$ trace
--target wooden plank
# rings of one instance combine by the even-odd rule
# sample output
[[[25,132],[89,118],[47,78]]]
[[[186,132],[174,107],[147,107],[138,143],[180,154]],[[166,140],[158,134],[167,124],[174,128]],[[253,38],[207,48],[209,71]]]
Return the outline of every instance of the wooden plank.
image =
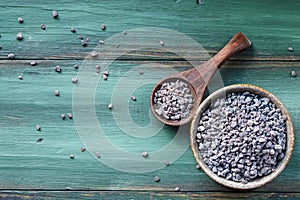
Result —
[[[0,191],[0,198],[11,199],[58,199],[56,198],[63,199],[108,199],[133,199],[137,200],[141,199],[143,200],[148,199],[152,200],[153,199],[162,200],[167,199],[182,200],[187,199],[191,200],[196,199],[253,199],[270,199],[268,198],[277,199],[296,199],[300,197],[300,193],[250,193],[246,192],[242,193],[231,192],[223,193],[213,192],[198,193],[166,192],[142,192],[120,191]]]
[[[299,193],[247,193],[249,192],[242,193],[232,192],[220,193],[216,192],[212,192],[210,193],[160,193],[156,194],[156,193],[151,197],[154,199],[161,199],[159,200],[168,199],[179,199],[177,200],[186,199],[192,200],[201,199],[242,199],[240,198],[247,199],[269,199],[267,198],[276,199],[295,199],[299,198]]]
[[[117,199],[130,199],[141,200],[150,199],[151,197],[149,192],[141,192],[119,191],[115,191],[117,192],[111,191],[66,191],[1,191],[0,194],[0,198],[11,199],[66,199],[105,199],[110,200]]]
[[[200,6],[193,1],[158,1],[154,3],[141,1],[105,1],[73,2],[68,0],[53,2],[36,1],[32,4],[17,0],[2,2],[0,9],[2,16],[0,28],[1,32],[0,45],[2,49],[0,53],[0,59],[6,59],[8,54],[12,52],[16,54],[16,59],[82,59],[97,45],[99,40],[104,40],[124,30],[129,30],[137,28],[158,27],[181,32],[195,40],[205,48],[209,54],[213,54],[217,51],[238,31],[244,32],[251,40],[253,44],[253,49],[244,51],[240,56],[248,58],[263,59],[282,59],[299,60],[299,37],[300,17],[298,13],[300,3],[295,0],[291,0],[287,3],[279,0],[272,1],[272,5],[267,1],[256,0],[247,2],[242,2],[237,0],[227,1],[212,0],[203,2]],[[177,38],[173,35],[167,35],[159,31],[157,35],[157,45],[162,40],[170,38],[175,43],[181,42],[183,38]],[[90,37],[91,41],[86,48],[81,46],[78,36]],[[14,38],[19,31],[24,35],[24,41],[18,41]],[[56,21],[51,15],[52,8],[59,12],[59,17]],[[138,36],[147,42],[151,36],[144,33]],[[139,58],[151,59],[151,52],[144,51],[144,56]],[[177,59],[170,55],[166,56],[162,55],[159,59]],[[17,21],[17,17],[24,17],[24,23],[20,25]],[[106,31],[101,31],[100,26],[104,22],[107,26]],[[287,52],[289,46],[293,46],[296,52]],[[39,29],[42,22],[47,26],[46,30]],[[77,33],[71,33],[70,27],[76,28]],[[140,49],[146,47],[146,43],[139,46]],[[133,55],[127,55],[127,59],[132,59]],[[114,45],[119,42],[122,47],[122,41],[116,41]]]
[[[163,159],[155,159],[156,150],[162,148],[175,138],[176,129],[165,127],[156,135],[159,125],[147,129],[141,137],[133,137],[132,133],[137,133],[150,123],[149,108],[149,93],[154,82],[165,75],[174,72],[169,69],[172,65],[179,71],[190,67],[183,58],[201,63],[207,59],[206,54],[213,55],[227,42],[234,33],[242,31],[252,40],[253,47],[232,58],[220,72],[221,78],[216,77],[208,89],[210,93],[223,84],[250,83],[264,88],[275,94],[287,107],[294,121],[296,135],[299,133],[299,84],[298,77],[293,78],[289,75],[292,68],[299,72],[299,12],[300,3],[294,0],[269,2],[265,0],[257,0],[245,2],[234,0],[229,2],[214,0],[202,2],[198,7],[194,1],[157,1],[153,2],[135,1],[104,1],[74,2],[67,0],[46,2],[42,1],[26,2],[17,0],[1,2],[0,35],[0,94],[0,171],[2,175],[0,182],[0,189],[13,189],[9,191],[1,190],[0,197],[13,198],[35,198],[82,197],[101,198],[126,199],[132,196],[136,199],[186,199],[230,197],[235,198],[269,198],[299,198],[300,179],[298,158],[300,152],[297,147],[288,166],[278,178],[267,185],[248,193],[236,193],[215,183],[202,172],[195,168],[196,163],[189,148],[184,152],[172,151],[167,155],[178,155],[168,167],[164,166]],[[150,156],[147,161],[157,169],[146,173],[142,172],[147,165],[143,163],[133,162],[130,158],[114,155],[110,159],[129,171],[131,167],[141,173],[131,173],[122,171],[116,166],[107,166],[107,151],[100,151],[100,159],[95,158],[96,151],[81,152],[80,148],[84,145],[77,132],[76,117],[72,120],[60,120],[61,113],[72,113],[72,107],[74,88],[70,78],[78,76],[82,83],[81,76],[73,67],[74,63],[82,64],[98,44],[98,40],[105,40],[108,47],[91,65],[91,70],[95,71],[95,65],[102,60],[113,61],[117,53],[112,49],[138,49],[126,53],[110,66],[110,78],[105,82],[100,78],[95,90],[95,109],[96,117],[107,138],[119,148],[136,157],[136,161],[141,161],[141,151],[148,151]],[[167,34],[159,29],[151,33],[137,32],[134,37],[139,43],[129,40],[133,28],[159,27],[181,32],[203,46],[205,50],[201,51],[175,34]],[[129,95],[126,89],[131,84],[138,84],[131,91],[137,98],[137,102],[117,100],[112,112],[107,107],[117,87],[121,90],[116,98]],[[122,34],[122,30],[128,30],[127,40],[108,40],[117,34]],[[82,47],[78,35],[91,38],[87,47]],[[116,108],[123,105],[129,109],[129,118],[124,119],[122,114],[127,113]],[[52,19],[51,12],[55,8],[59,13],[59,20]],[[24,34],[24,41],[18,41],[14,38],[19,31]],[[58,64],[64,71],[58,75],[53,69]],[[16,60],[7,60],[8,53],[16,53]],[[107,31],[102,31],[98,28],[104,22],[107,26]],[[57,98],[53,96],[56,89],[61,90],[61,96]],[[157,184],[152,178],[158,174],[162,180]],[[37,60],[38,64],[35,68],[28,64],[32,60]],[[180,186],[182,193],[173,193],[175,186]],[[42,125],[42,131],[38,132],[34,129],[36,124]],[[25,22],[20,25],[17,21],[17,17],[23,17]],[[47,26],[45,31],[40,29],[41,22]],[[76,27],[76,34],[70,32],[70,27]],[[147,133],[152,131],[154,135],[145,139]],[[286,51],[289,46],[294,47],[294,52]],[[296,137],[295,147],[299,146],[300,140]],[[187,57],[177,56],[171,46],[180,54]],[[160,39],[166,43],[163,48],[159,43]],[[36,143],[39,138],[44,138],[43,143]],[[24,76],[23,80],[17,80],[19,75]],[[144,71],[143,75],[138,74],[139,69]],[[71,154],[75,155],[75,159],[68,158]],[[93,72],[93,77],[100,76]],[[117,125],[116,120],[122,121]]]
[[[180,186],[183,191],[231,191],[228,189],[220,186],[207,177],[203,172],[196,169],[196,164],[190,149],[186,151],[168,167],[164,167],[163,160],[155,161],[163,167],[152,172],[142,173],[129,173],[107,166],[103,162],[104,157],[97,160],[94,156],[96,152],[80,152],[80,148],[84,146],[78,135],[74,120],[61,120],[60,115],[64,113],[72,113],[72,96],[74,84],[70,81],[72,77],[76,77],[78,72],[73,69],[74,60],[69,61],[48,61],[33,67],[28,65],[20,65],[16,62],[2,63],[0,69],[0,101],[1,105],[0,114],[0,171],[2,175],[0,185],[2,189],[43,189],[62,190],[70,187],[75,190],[114,190],[173,191],[176,186]],[[169,70],[172,65],[168,65],[161,67],[155,63],[151,65],[139,65],[121,61],[113,63],[110,67],[110,75],[106,83],[100,78],[95,93],[95,109],[97,118],[107,137],[117,147],[133,154],[139,160],[143,151],[149,151],[149,162],[156,151],[171,142],[177,130],[165,127],[158,133],[146,139],[132,136],[127,132],[122,131],[121,126],[126,126],[127,130],[134,132],[135,126],[127,119],[117,127],[116,119],[107,107],[112,95],[118,84],[124,88],[120,95],[128,95],[128,101],[130,97],[126,91],[126,80],[133,80],[133,84],[141,80],[144,84],[136,86],[132,92],[137,98],[136,102],[127,101],[124,105],[129,107],[130,116],[139,128],[150,123],[149,112],[149,93],[154,82],[167,73],[174,72]],[[228,66],[220,71],[221,77],[224,85],[239,83],[249,83],[265,88],[274,94],[285,104],[291,115],[294,122],[296,136],[299,132],[299,84],[298,77],[290,77],[291,67],[273,67],[269,65],[263,67],[254,65],[245,69]],[[300,153],[299,149],[295,148],[292,158],[284,172],[276,179],[267,185],[254,191],[273,192],[279,188],[283,192],[298,192],[300,184],[299,163],[297,159]],[[126,167],[128,160],[117,156],[112,158],[121,165]],[[61,74],[55,72],[53,67],[58,64],[63,68]],[[214,79],[216,85],[211,85],[210,93],[217,87],[220,80]],[[54,89],[58,89],[62,92],[60,97],[54,97]],[[157,174],[162,180],[157,184],[153,179]],[[43,129],[39,132],[35,130],[36,124],[40,124]],[[187,65],[177,66],[177,70],[187,69]],[[299,137],[296,137],[295,147],[299,146],[300,142]],[[140,75],[137,69],[143,69],[144,74]],[[69,158],[70,153],[76,156],[74,160]],[[95,71],[92,64],[93,75],[100,76]],[[18,75],[23,75],[24,80],[18,80]],[[35,143],[40,138],[45,140],[41,143]],[[99,152],[103,157],[108,152]],[[118,110],[112,110],[117,113],[125,113]],[[136,167],[145,165],[136,163]],[[293,67],[297,72],[300,67]],[[79,84],[81,80],[78,74]]]

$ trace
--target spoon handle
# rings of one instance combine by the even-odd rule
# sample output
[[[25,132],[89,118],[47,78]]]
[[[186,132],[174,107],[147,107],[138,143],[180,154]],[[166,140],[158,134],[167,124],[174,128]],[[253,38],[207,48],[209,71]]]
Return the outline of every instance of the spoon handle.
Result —
[[[237,53],[251,46],[251,42],[243,33],[239,32],[232,37],[232,38],[216,55],[209,60],[207,61],[206,66],[209,67],[215,67],[219,69],[222,65],[227,60],[232,56]],[[201,64],[199,67],[203,67]]]
[[[222,64],[232,56],[237,53],[251,46],[251,42],[250,41],[243,33],[239,32],[232,37],[232,38],[217,54],[199,66],[186,71],[181,72],[181,76],[183,76],[193,87],[194,88],[197,95],[197,102],[198,106],[201,103],[203,95],[208,84],[208,83],[214,74],[222,65]]]

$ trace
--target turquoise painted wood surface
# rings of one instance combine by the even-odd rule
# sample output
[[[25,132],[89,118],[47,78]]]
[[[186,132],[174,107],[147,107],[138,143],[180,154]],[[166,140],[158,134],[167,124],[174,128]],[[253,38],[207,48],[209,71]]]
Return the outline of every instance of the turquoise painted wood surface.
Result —
[[[88,1],[84,2],[54,1],[48,3],[41,1],[27,1],[1,2],[0,33],[0,117],[0,171],[2,175],[0,181],[0,197],[11,198],[82,198],[165,199],[231,198],[269,198],[299,198],[300,179],[299,168],[299,140],[300,106],[299,77],[290,77],[290,71],[295,70],[299,75],[300,21],[298,13],[300,5],[297,1],[233,1],[207,0],[198,5],[193,1],[120,1]],[[292,158],[283,173],[272,182],[260,188],[244,193],[240,193],[221,186],[212,181],[200,170],[196,169],[196,163],[188,146],[188,131],[182,141],[186,150],[167,166],[162,162],[170,157],[156,159],[155,153],[173,140],[178,130],[174,128],[164,127],[158,132],[160,124],[145,128],[152,121],[149,112],[149,94],[156,81],[174,70],[181,71],[192,66],[183,58],[161,47],[159,41],[171,41],[164,46],[182,45],[181,39],[173,35],[165,35],[160,33],[153,40],[153,33],[136,35],[144,41],[157,41],[157,48],[148,49],[151,42],[137,46],[135,51],[128,52],[117,60],[113,60],[116,53],[112,51],[106,51],[96,59],[85,57],[97,46],[99,40],[107,41],[114,35],[137,28],[148,28],[157,27],[181,32],[202,45],[204,51],[199,53],[196,48],[179,47],[177,51],[182,53],[189,52],[188,59],[199,63],[207,59],[206,52],[212,57],[238,30],[244,32],[252,42],[253,46],[227,62],[210,84],[208,94],[220,86],[241,83],[253,84],[267,89],[279,98],[290,112],[295,128],[296,141]],[[74,91],[81,80],[80,69],[85,68],[87,60],[91,62],[92,77],[99,77],[95,87],[95,117],[106,136],[114,145],[136,157],[137,161],[143,159],[140,152],[149,151],[148,161],[160,169],[144,173],[131,173],[118,170],[103,163],[110,150],[99,152],[100,158],[95,157],[96,151],[79,151],[84,144],[79,135],[76,125],[76,115],[72,107]],[[96,64],[104,60],[112,61],[109,67],[110,76],[105,82],[95,70]],[[114,155],[111,160],[130,170],[129,158]],[[119,49],[131,48],[131,44],[121,40],[109,44],[113,47],[120,43]],[[78,35],[91,38],[86,47],[82,47]],[[60,119],[63,113],[75,114],[73,119]],[[129,134],[138,133],[136,126],[145,131],[139,134],[146,138],[135,137]],[[60,17],[54,20],[50,13],[54,9],[58,11]],[[21,42],[14,38],[19,31],[25,36]],[[54,71],[55,65],[60,65],[63,70],[60,74]],[[10,53],[16,54],[16,60],[9,60],[6,56]],[[79,81],[75,86],[71,81],[72,77],[78,77]],[[146,167],[143,162],[136,162],[134,167]],[[53,92],[58,89],[61,93],[61,97],[55,97]],[[123,118],[126,107],[129,111],[129,118]],[[104,32],[99,28],[103,23],[108,26]],[[109,110],[107,106],[114,99],[113,109]],[[176,186],[181,188],[181,193],[173,193]],[[17,22],[18,17],[25,19],[23,25]],[[154,182],[154,176],[160,176],[161,182]],[[127,90],[131,83],[138,84],[131,90]],[[34,130],[37,124],[41,125],[42,131]],[[46,25],[46,30],[39,29],[42,22]],[[137,102],[130,101],[131,95],[136,96]],[[37,66],[29,66],[32,60],[37,62]],[[73,68],[74,63],[79,65],[79,71]],[[286,50],[290,46],[294,48],[293,53]],[[146,133],[153,131],[153,136],[147,137]],[[76,29],[76,34],[70,31],[71,26]],[[39,138],[43,138],[43,142],[37,143]],[[143,75],[139,74],[139,70],[143,70]],[[76,159],[68,158],[72,154]],[[17,79],[22,74],[23,80]],[[178,153],[173,151],[170,155]]]

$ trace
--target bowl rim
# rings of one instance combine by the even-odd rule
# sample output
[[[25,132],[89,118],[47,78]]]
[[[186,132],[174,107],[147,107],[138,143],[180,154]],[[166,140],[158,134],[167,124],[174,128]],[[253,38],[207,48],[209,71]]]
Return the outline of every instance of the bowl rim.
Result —
[[[291,117],[284,105],[272,94],[268,91],[262,88],[249,84],[234,84],[221,88],[214,92],[210,95],[201,103],[196,112],[194,116],[191,124],[190,133],[190,143],[192,151],[197,163],[208,176],[218,183],[224,186],[236,189],[244,190],[257,188],[262,186],[270,182],[278,176],[284,169],[287,165],[291,157],[294,146],[294,130]],[[198,145],[196,139],[197,129],[200,118],[202,114],[211,103],[212,100],[217,99],[223,95],[229,92],[245,92],[247,91],[256,94],[260,96],[269,98],[282,112],[287,118],[286,122],[287,130],[287,141],[286,146],[285,157],[279,163],[275,170],[268,175],[254,180],[245,184],[245,183],[231,181],[224,178],[220,177],[209,169],[206,165],[201,158],[200,151],[197,146]]]

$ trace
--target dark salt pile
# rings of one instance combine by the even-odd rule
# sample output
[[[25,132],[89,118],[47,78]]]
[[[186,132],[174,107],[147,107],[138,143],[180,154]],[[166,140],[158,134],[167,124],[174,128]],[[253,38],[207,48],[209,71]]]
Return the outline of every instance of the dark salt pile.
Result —
[[[163,83],[160,89],[154,93],[153,104],[155,112],[160,116],[168,120],[181,120],[181,119],[189,117],[190,113],[193,108],[193,101],[194,103],[193,97],[187,83],[184,82],[179,80],[177,80],[173,82],[167,82]]]
[[[286,141],[286,131],[287,133],[286,123],[287,117],[267,98],[263,97],[247,92],[241,93],[228,93],[225,98],[212,102],[209,108],[203,112],[198,125],[196,138],[202,158],[206,165],[217,175],[232,181],[246,183],[258,178],[268,175],[273,172],[278,164],[285,157]]]

